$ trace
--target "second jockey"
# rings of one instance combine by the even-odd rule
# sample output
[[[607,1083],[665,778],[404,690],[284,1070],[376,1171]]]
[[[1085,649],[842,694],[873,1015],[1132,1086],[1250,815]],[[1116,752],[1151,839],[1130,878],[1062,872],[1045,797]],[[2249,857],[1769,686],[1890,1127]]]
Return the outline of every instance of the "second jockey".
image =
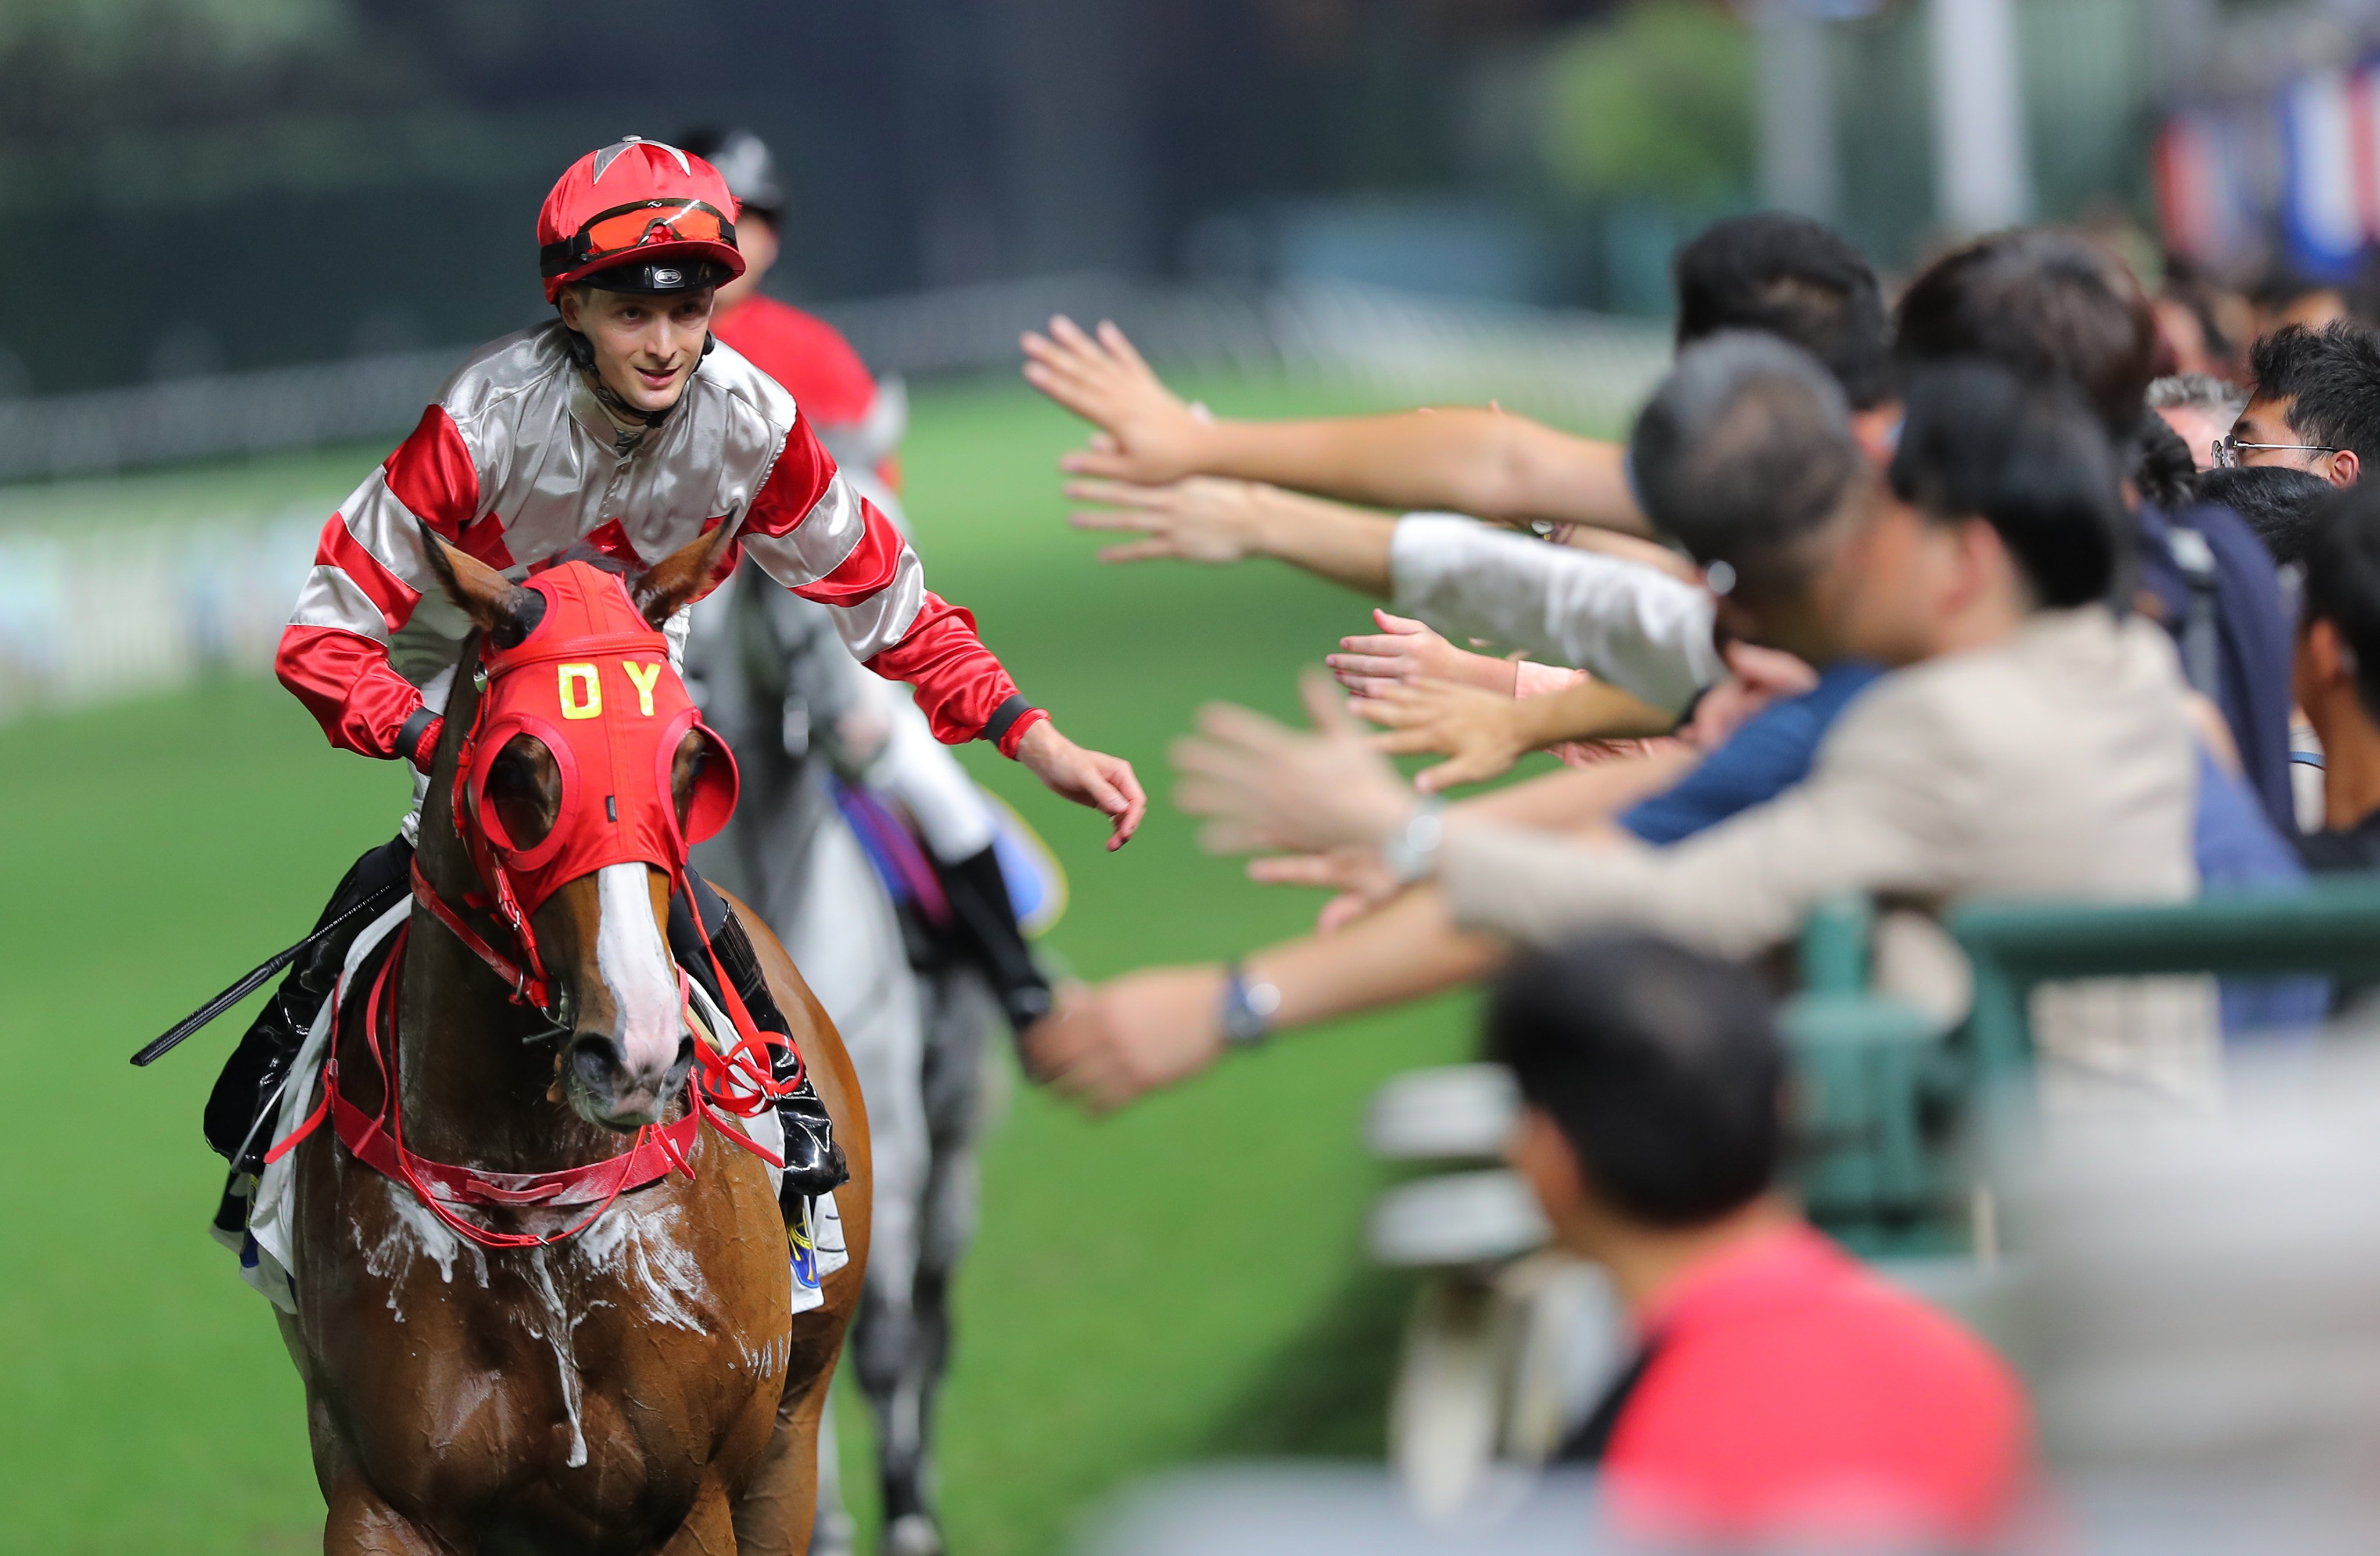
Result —
[[[713,333],[788,390],[856,489],[911,536],[900,504],[897,450],[906,428],[906,401],[897,379],[880,384],[850,343],[829,322],[760,292],[759,285],[778,258],[785,196],[769,147],[751,132],[693,130],[680,143],[713,163],[740,203],[738,239],[747,265],[744,274],[718,289]],[[973,781],[949,750],[934,742],[921,716],[887,686],[865,782],[898,802],[914,821],[953,913],[946,938],[954,953],[981,971],[1018,1037],[1052,1007],[1050,986],[1026,941],[1004,877],[990,812]]]
[[[641,570],[721,523],[734,527],[737,547],[783,586],[829,607],[851,652],[878,675],[908,682],[941,742],[990,741],[1062,796],[1109,814],[1114,848],[1135,830],[1147,802],[1127,762],[1075,745],[1026,698],[977,633],[971,615],[927,590],[919,561],[896,527],[843,476],[790,393],[710,332],[715,290],[743,273],[734,195],[707,161],[633,136],[578,159],[553,187],[537,219],[542,276],[556,318],[474,352],[406,440],[325,524],[312,570],[279,645],[275,671],[340,747],[415,767],[415,808],[396,838],[362,856],[343,879],[321,923],[351,917],[346,931],[317,941],[268,1001],[220,1076],[205,1111],[207,1139],[234,1166],[225,1215],[269,1145],[262,1121],[362,923],[349,911],[406,878],[452,673],[468,625],[441,596],[416,521],[515,581],[570,559]],[[807,1083],[784,1103],[787,1207],[847,1176],[825,1111]],[[760,1026],[787,1032],[747,937],[715,893],[690,873],[690,891],[727,972]],[[682,961],[696,940],[690,921],[670,932]],[[667,629],[674,657],[686,639],[684,612]]]

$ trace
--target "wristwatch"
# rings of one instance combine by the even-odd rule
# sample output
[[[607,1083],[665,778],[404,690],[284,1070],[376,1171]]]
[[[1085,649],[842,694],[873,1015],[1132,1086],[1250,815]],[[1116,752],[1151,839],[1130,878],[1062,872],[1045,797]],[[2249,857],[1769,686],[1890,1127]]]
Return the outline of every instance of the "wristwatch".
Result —
[[[1219,1021],[1228,1046],[1245,1049],[1262,1044],[1271,1034],[1271,1019],[1281,1007],[1281,995],[1276,984],[1261,982],[1251,983],[1242,963],[1234,960],[1226,967],[1225,982],[1219,1007]]]
[[[1380,858],[1391,875],[1402,885],[1412,885],[1429,878],[1436,871],[1438,852],[1444,835],[1443,804],[1434,799],[1419,803],[1401,827],[1383,840],[1379,846]]]

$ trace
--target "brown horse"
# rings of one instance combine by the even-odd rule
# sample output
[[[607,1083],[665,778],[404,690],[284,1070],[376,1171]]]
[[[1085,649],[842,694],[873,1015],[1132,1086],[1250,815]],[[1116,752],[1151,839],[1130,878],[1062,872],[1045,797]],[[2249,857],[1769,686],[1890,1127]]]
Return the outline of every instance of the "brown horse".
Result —
[[[806,1550],[811,1522],[819,1417],[866,1266],[870,1174],[865,1116],[854,1071],[832,1024],[763,923],[736,905],[849,1156],[852,1181],[838,1194],[851,1261],[823,1282],[824,1305],[791,1318],[787,1236],[761,1162],[720,1134],[735,1125],[712,1111],[686,1156],[691,1168],[620,1197],[573,1236],[592,1208],[454,1209],[491,1232],[556,1238],[542,1247],[489,1247],[451,1231],[410,1188],[358,1161],[326,1128],[296,1147],[297,1315],[282,1319],[284,1338],[304,1378],[317,1477],[328,1505],[328,1553],[534,1552],[783,1553]],[[413,909],[395,996],[395,1070],[406,1146],[424,1158],[485,1172],[543,1173],[617,1157],[626,1128],[683,1115],[687,1046],[639,1072],[625,1040],[618,947],[661,945],[671,883],[659,868],[624,899],[611,867],[562,885],[528,919],[566,1031],[525,1005],[421,902]],[[419,826],[418,863],[427,887],[496,945],[503,928],[465,899],[482,889],[455,822],[456,752],[480,700],[471,673],[483,637],[501,636],[526,593],[457,551],[443,554],[448,591],[480,629],[465,648]],[[694,594],[716,560],[715,535],[664,561],[635,584],[633,597],[656,623]],[[375,1118],[387,1100],[358,1021],[342,1024],[335,1072],[346,1099]],[[554,821],[560,784],[516,741],[496,760],[516,765],[504,802]],[[691,754],[680,751],[671,795],[684,816]]]

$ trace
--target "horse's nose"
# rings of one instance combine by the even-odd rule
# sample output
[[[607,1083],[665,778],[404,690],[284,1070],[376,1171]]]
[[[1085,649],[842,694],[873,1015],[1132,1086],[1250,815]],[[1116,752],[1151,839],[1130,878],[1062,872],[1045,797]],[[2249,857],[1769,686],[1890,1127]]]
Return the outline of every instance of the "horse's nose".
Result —
[[[610,1033],[583,1030],[576,1035],[568,1049],[568,1062],[577,1080],[589,1093],[600,1098],[609,1098],[625,1080],[625,1057],[622,1044]]]
[[[577,1091],[593,1105],[589,1111],[599,1122],[627,1128],[656,1121],[677,1086],[681,1084],[693,1057],[691,1036],[682,1037],[670,1064],[658,1069],[630,1066],[622,1042],[606,1031],[582,1029],[576,1033],[565,1053]]]

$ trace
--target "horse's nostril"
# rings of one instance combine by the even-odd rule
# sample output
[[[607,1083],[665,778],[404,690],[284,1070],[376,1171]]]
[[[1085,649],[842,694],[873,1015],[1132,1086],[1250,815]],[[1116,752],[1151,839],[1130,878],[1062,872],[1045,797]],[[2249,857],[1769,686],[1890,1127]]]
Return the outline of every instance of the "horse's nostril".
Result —
[[[589,1032],[577,1036],[569,1050],[570,1063],[582,1082],[608,1091],[625,1066],[625,1055],[618,1043],[607,1034]]]

